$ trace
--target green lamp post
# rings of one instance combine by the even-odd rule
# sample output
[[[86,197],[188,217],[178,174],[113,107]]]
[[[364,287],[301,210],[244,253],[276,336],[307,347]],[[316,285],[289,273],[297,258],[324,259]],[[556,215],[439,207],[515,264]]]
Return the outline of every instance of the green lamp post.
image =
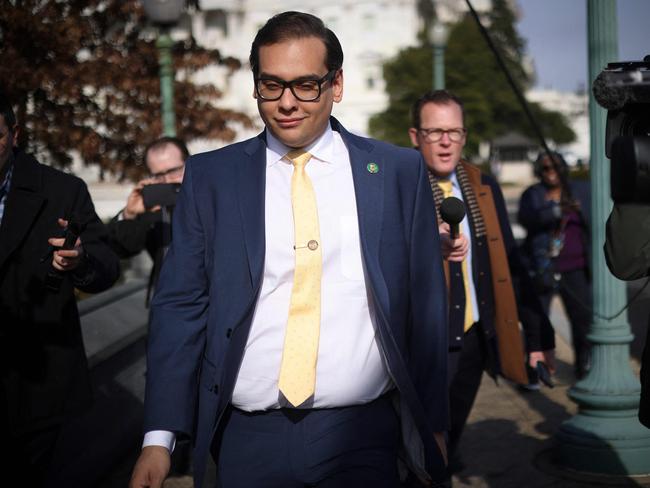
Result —
[[[591,148],[590,166],[592,195],[592,235],[593,301],[594,307],[589,338],[593,345],[591,368],[587,376],[569,389],[569,396],[579,407],[578,413],[562,425],[556,435],[556,462],[563,467],[582,472],[615,475],[636,475],[650,473],[650,431],[641,425],[637,419],[640,385],[629,365],[629,345],[633,337],[628,323],[624,316],[612,318],[626,303],[625,285],[610,274],[604,260],[603,248],[605,232],[605,223],[612,206],[609,189],[610,165],[605,156],[605,131],[606,111],[598,106],[592,94],[589,101]],[[618,60],[616,0],[589,0],[587,4],[588,26],[589,78],[590,84],[606,64]]]
[[[159,53],[161,108],[163,134],[167,136],[176,136],[174,101],[174,73],[171,49],[174,43],[169,33],[170,27],[178,21],[184,7],[184,0],[143,0],[143,7],[148,18],[159,27],[159,35],[156,43]]]
[[[429,33],[429,37],[433,48],[433,90],[441,90],[445,88],[445,80],[444,57],[448,34],[448,29],[444,24],[437,20],[432,23]]]

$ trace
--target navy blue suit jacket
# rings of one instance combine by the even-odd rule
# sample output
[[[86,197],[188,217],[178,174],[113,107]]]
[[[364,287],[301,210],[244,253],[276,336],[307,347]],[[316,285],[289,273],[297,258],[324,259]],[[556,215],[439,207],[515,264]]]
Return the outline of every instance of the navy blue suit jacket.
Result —
[[[225,408],[230,402],[247,339],[263,273],[265,249],[265,193],[266,149],[264,133],[258,137],[189,158],[173,219],[173,239],[162,269],[153,304],[148,350],[145,414],[145,431],[168,430],[193,436],[195,443],[195,484],[200,487],[210,444]],[[332,128],[341,134],[350,155],[358,211],[359,227],[367,286],[376,309],[379,342],[389,370],[399,392],[401,408],[419,432],[427,471],[435,478],[441,477],[441,458],[432,433],[446,430],[448,422],[446,358],[447,354],[447,309],[446,292],[433,201],[424,164],[418,152],[351,135],[332,117]],[[372,161],[380,171],[372,173],[366,168]]]

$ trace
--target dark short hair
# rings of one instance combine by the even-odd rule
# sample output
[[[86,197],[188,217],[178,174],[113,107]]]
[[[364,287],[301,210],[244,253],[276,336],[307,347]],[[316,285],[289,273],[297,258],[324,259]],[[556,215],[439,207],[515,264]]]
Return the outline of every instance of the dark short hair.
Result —
[[[341,69],[343,62],[343,52],[340,42],[334,33],[328,29],[320,18],[310,14],[292,11],[288,11],[276,15],[269,19],[263,27],[258,31],[252,44],[249,60],[254,77],[259,74],[259,50],[261,46],[266,46],[288,40],[310,37],[315,37],[321,40],[326,48],[326,58],[325,63],[329,71]]]
[[[11,104],[7,96],[4,95],[4,93],[0,92],[0,116],[2,116],[6,125],[11,129],[15,126],[16,122],[16,118]]]
[[[412,127],[416,129],[421,129],[421,113],[423,106],[430,102],[438,105],[454,104],[458,105],[461,111],[462,120],[464,126],[465,115],[463,102],[460,98],[449,91],[445,90],[435,90],[426,93],[416,100],[412,107]]]
[[[168,145],[172,145],[177,147],[181,153],[183,161],[186,161],[190,155],[190,154],[184,141],[179,138],[171,136],[164,136],[149,143],[146,147],[143,154],[143,163],[146,167],[148,153],[152,150],[158,150],[162,149]]]

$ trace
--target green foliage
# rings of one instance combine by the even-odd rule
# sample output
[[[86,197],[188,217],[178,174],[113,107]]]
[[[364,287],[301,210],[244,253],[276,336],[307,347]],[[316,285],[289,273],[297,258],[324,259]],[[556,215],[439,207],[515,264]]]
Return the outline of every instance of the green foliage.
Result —
[[[477,154],[479,142],[489,140],[512,131],[519,132],[532,137],[536,136],[504,74],[499,67],[473,19],[468,15],[451,28],[445,56],[446,87],[461,98],[465,105],[465,120],[468,131],[468,140],[465,150],[465,157],[472,157]],[[371,118],[369,128],[371,135],[400,145],[411,146],[407,132],[411,124],[410,107],[421,95],[432,88],[433,70],[433,55],[431,46],[423,46],[405,48],[393,59],[384,65],[384,73],[389,101],[388,109]],[[493,1],[494,8],[488,16],[491,35],[512,75],[522,90],[529,86],[532,80],[523,67],[524,42],[517,33],[514,26],[514,17],[505,0]],[[566,143],[575,139],[575,135],[561,114],[545,110],[531,103],[531,110],[547,138],[559,143]]]
[[[398,57],[384,66],[384,77],[386,81],[389,98],[389,105],[386,111],[372,117],[369,122],[369,131],[377,138],[405,146],[409,146],[410,142],[407,131],[411,124],[410,112],[412,103],[424,92],[431,87],[432,59],[430,48],[412,47],[402,51]],[[422,74],[427,72],[428,76]]]

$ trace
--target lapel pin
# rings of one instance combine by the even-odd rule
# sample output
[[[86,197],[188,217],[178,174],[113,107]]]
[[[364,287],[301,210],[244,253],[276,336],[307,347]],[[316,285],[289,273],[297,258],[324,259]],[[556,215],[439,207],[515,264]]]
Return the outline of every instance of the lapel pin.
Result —
[[[368,163],[367,168],[368,172],[372,174],[374,174],[378,173],[379,169],[379,167],[376,163],[370,162],[372,163]]]

